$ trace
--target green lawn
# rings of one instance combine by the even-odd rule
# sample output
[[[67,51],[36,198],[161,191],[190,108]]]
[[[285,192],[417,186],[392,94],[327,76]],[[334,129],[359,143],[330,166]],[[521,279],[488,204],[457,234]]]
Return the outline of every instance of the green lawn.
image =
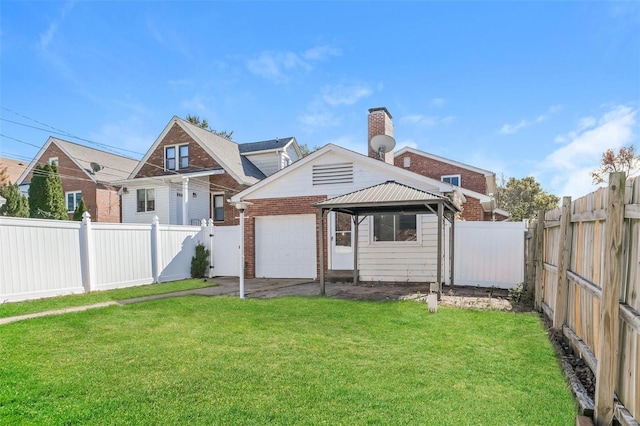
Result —
[[[189,279],[184,280],[162,283],[89,293],[33,300],[29,301],[8,303],[0,304],[0,318],[58,309],[87,305],[101,302],[114,301],[186,290],[213,286],[218,285],[211,281],[205,281],[202,279]]]
[[[537,315],[443,308],[430,315],[425,305],[412,302],[364,302],[317,298],[246,299],[188,296],[35,319],[0,326],[0,424],[45,424],[254,425],[277,424],[572,425],[577,410]]]

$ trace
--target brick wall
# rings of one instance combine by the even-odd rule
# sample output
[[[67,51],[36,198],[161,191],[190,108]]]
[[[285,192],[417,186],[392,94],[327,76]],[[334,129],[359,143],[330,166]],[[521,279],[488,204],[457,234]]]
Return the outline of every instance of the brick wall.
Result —
[[[486,194],[487,189],[486,184],[486,179],[484,175],[467,169],[443,162],[410,152],[406,152],[393,160],[396,166],[419,174],[440,181],[442,176],[451,175],[460,175],[461,187],[483,194]],[[410,167],[404,167],[404,158],[410,157]]]
[[[253,203],[246,212],[245,217],[245,277],[250,278],[255,278],[255,218],[259,216],[290,215],[293,214],[316,214],[316,238],[320,226],[319,217],[319,209],[312,204],[326,199],[326,196],[303,196],[301,197],[296,197],[265,199],[251,199],[245,200]],[[327,264],[327,244],[325,239],[323,256],[325,260],[325,267]],[[325,221],[325,230],[327,225]],[[319,268],[317,272],[319,277]]]
[[[179,169],[180,173],[200,171],[204,169],[213,169],[222,167],[216,161],[212,159],[206,151],[197,143],[175,122],[169,131],[161,142],[151,154],[145,163],[135,176],[136,178],[143,177],[161,176],[175,174],[178,170],[164,171],[165,150],[165,146],[184,145],[189,145],[189,167],[184,169]],[[177,146],[176,148],[176,165],[179,161]]]
[[[369,109],[368,122],[368,156],[375,159],[379,159],[379,155],[377,151],[373,149],[370,144],[372,137],[379,135],[387,135],[393,137],[394,135],[394,128],[391,115],[383,106],[379,108],[373,108]],[[393,155],[393,151],[392,151],[385,154],[385,163],[394,164]]]
[[[213,217],[212,204],[212,197],[215,195],[224,195],[224,222],[215,222],[215,225],[222,226],[239,225],[239,212],[232,204],[227,202],[232,196],[247,188],[247,186],[238,183],[232,176],[227,173],[217,175],[211,175],[209,178],[210,193],[211,192],[209,205],[210,205],[210,217]]]
[[[467,221],[476,221],[491,220],[491,215],[489,212],[489,218],[487,219],[483,208],[479,200],[473,197],[465,196],[467,201],[463,205],[463,209],[461,213],[461,218]]]
[[[110,186],[102,185],[98,185],[95,192],[96,206],[96,215],[92,216],[92,220],[98,222],[106,222],[117,223],[121,222],[121,208],[120,197],[117,193],[117,188]]]
[[[91,215],[93,221],[100,221],[100,207],[96,199],[96,185],[83,170],[80,169],[73,160],[66,155],[55,143],[52,143],[44,152],[38,160],[38,164],[42,166],[48,164],[50,157],[58,157],[58,167],[61,179],[63,189],[63,193],[81,191],[87,210]],[[33,175],[33,170],[25,177],[24,182],[30,182]],[[120,221],[119,207],[118,210],[117,221]],[[72,219],[73,214],[69,213],[69,219]],[[66,194],[65,196],[65,206],[66,204]],[[117,193],[113,196],[118,197]]]

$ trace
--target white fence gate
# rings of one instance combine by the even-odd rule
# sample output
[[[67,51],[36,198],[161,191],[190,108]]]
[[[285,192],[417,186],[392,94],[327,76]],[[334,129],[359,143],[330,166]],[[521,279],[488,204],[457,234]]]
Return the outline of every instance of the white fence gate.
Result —
[[[493,287],[509,289],[524,281],[524,256],[526,225],[522,222],[488,222],[462,221],[455,223],[454,260],[454,284],[484,287]],[[448,269],[449,262],[448,258],[446,264]],[[448,249],[444,252],[448,253]]]
[[[0,303],[132,286],[190,278],[191,257],[195,254],[195,246],[202,241],[212,253],[210,257],[211,266],[209,276],[237,276],[239,271],[239,226],[227,227],[214,227],[212,221],[199,226],[160,225],[156,222],[148,224],[92,223],[88,216],[81,222],[0,217]]]

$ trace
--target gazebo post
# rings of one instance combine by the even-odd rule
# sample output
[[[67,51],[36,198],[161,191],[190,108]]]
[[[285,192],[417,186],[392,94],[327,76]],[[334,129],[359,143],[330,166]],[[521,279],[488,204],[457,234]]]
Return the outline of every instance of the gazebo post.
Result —
[[[353,245],[353,250],[354,256],[353,263],[354,267],[353,276],[353,281],[354,285],[358,285],[358,228],[358,214],[352,216],[354,227],[353,240],[354,238]]]
[[[454,257],[455,252],[454,248],[455,240],[455,213],[452,212],[451,217],[450,239],[449,246],[450,268],[450,285],[453,286],[454,284],[454,268],[455,264]]]
[[[320,268],[319,272],[320,290],[320,295],[323,296],[325,295],[325,291],[324,260],[324,210],[321,206],[319,209],[320,214],[318,235],[319,243]]]
[[[442,284],[442,268],[443,258],[442,260],[443,252],[442,248],[443,238],[443,221],[444,223],[443,214],[444,206],[441,202],[438,203],[437,226],[437,269],[438,295],[438,300],[441,300]]]

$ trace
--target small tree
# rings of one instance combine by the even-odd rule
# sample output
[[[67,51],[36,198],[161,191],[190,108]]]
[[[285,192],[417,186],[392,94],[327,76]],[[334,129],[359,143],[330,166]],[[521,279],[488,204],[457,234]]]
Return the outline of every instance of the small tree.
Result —
[[[87,211],[86,205],[85,204],[84,199],[81,199],[76,208],[73,214],[73,220],[76,221],[82,221],[83,217],[83,213]]]
[[[57,166],[48,164],[43,166],[37,165],[33,172],[29,188],[29,201],[30,217],[36,218],[68,220],[68,214],[66,209],[64,195],[60,178],[58,171]]]
[[[625,172],[629,176],[636,174],[640,168],[640,155],[636,155],[635,146],[633,145],[620,147],[616,155],[613,149],[609,149],[602,154],[601,163],[600,167],[590,172],[594,185],[597,185],[606,182],[610,173],[617,172]]]
[[[29,204],[27,198],[21,193],[17,184],[10,184],[0,189],[0,195],[6,199],[6,203],[0,207],[0,216],[21,217],[29,217]]]
[[[528,177],[517,179],[512,177],[505,183],[503,178],[501,183],[498,187],[495,195],[496,205],[500,208],[507,210],[511,215],[509,221],[521,221],[524,219],[534,219],[540,209],[548,210],[557,207],[560,198],[544,191],[534,177]]]
[[[198,243],[198,244],[195,248],[195,256],[192,257],[191,266],[191,278],[204,278],[207,271],[209,267],[209,256],[210,252],[202,243]]]
[[[200,119],[200,116],[192,115],[188,114],[186,117],[186,121],[190,122],[190,123],[202,128],[210,131],[215,134],[228,140],[231,140],[232,136],[234,132],[232,131],[229,132],[225,130],[221,131],[217,131],[214,129],[209,127],[209,124],[206,118]]]
[[[299,145],[300,150],[303,158],[309,155],[313,152],[314,152],[321,148],[319,146],[315,146],[311,149],[307,144],[301,144],[303,145]]]

